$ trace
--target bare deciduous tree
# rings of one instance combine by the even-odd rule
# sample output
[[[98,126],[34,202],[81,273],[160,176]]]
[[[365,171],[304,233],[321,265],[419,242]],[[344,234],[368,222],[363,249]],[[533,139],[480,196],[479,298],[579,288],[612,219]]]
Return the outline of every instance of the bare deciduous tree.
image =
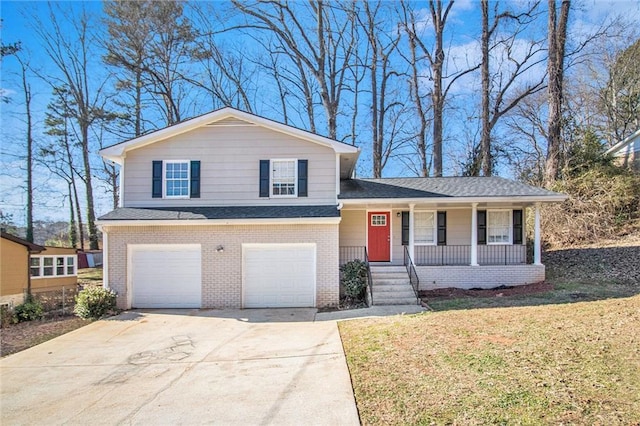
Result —
[[[250,19],[243,27],[267,31],[274,35],[279,44],[277,48],[284,54],[289,55],[293,63],[305,68],[301,75],[307,71],[312,75],[319,88],[319,95],[325,114],[327,125],[326,135],[333,139],[338,139],[338,119],[343,91],[347,86],[346,79],[353,59],[354,51],[354,44],[351,39],[353,33],[352,29],[355,24],[353,13],[354,3],[348,2],[344,4],[332,3],[327,4],[322,0],[312,0],[308,2],[308,8],[304,12],[300,12],[301,5],[278,0],[273,0],[255,3],[249,3],[233,0],[233,5]],[[313,109],[313,99],[307,99],[307,108]]]
[[[545,182],[548,186],[556,179],[559,169],[561,140],[562,136],[563,88],[564,76],[564,62],[568,20],[570,8],[570,0],[561,0],[560,13],[557,17],[556,0],[548,0],[548,62],[547,66],[548,82],[548,118],[547,149],[545,173]]]

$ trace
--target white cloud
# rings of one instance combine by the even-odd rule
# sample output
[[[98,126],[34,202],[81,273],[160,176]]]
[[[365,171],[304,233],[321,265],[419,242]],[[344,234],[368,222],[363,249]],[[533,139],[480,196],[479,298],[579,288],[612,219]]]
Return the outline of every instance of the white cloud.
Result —
[[[0,87],[0,98],[10,98],[16,94],[17,92],[11,89],[8,89]]]

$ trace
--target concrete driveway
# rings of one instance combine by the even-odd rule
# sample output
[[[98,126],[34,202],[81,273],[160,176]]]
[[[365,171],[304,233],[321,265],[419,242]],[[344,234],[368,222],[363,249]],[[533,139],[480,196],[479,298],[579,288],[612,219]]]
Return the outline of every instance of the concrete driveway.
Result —
[[[206,424],[351,425],[359,423],[347,367],[335,321],[314,322],[315,309],[286,309],[282,310],[243,310],[223,311],[176,310],[139,312],[131,311],[114,318],[100,321],[25,351],[0,360],[0,423],[4,425],[33,424]]]

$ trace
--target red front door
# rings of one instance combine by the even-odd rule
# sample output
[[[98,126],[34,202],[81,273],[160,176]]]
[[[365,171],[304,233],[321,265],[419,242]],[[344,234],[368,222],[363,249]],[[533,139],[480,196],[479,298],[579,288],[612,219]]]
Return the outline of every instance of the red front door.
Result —
[[[368,255],[370,261],[378,261],[383,262],[390,261],[390,212],[368,212]]]

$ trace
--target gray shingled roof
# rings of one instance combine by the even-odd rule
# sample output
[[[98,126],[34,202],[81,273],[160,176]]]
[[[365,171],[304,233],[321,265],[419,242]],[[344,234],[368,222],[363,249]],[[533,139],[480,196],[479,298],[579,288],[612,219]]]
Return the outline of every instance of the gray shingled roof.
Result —
[[[556,196],[560,194],[541,188],[499,177],[442,177],[438,178],[393,178],[371,179],[353,179],[342,181],[340,199],[408,198],[443,198],[460,197],[481,198],[488,197],[525,197]]]
[[[284,218],[322,218],[339,217],[340,215],[336,205],[322,205],[318,206],[248,206],[226,207],[174,207],[152,208],[119,208],[102,216],[98,220],[104,221],[111,220],[192,220],[219,219],[261,219]]]

